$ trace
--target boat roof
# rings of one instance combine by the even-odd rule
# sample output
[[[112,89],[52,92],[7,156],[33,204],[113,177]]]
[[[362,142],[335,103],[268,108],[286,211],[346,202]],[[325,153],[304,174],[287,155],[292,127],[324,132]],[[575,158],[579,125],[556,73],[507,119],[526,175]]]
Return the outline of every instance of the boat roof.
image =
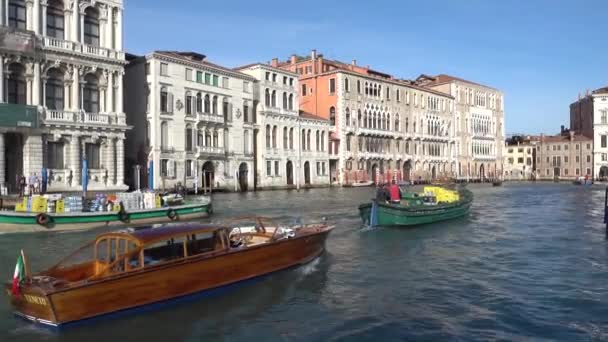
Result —
[[[198,223],[181,223],[179,224],[169,224],[157,227],[151,226],[132,228],[105,233],[98,236],[96,240],[109,237],[116,237],[134,240],[141,245],[145,245],[153,242],[167,240],[174,237],[200,233],[207,233],[226,228],[225,226],[213,225],[206,225]]]

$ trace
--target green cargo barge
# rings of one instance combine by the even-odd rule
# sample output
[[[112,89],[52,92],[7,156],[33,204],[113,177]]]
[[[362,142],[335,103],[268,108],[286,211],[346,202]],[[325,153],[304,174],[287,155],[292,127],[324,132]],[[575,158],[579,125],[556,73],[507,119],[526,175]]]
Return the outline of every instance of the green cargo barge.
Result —
[[[212,205],[210,201],[150,209],[135,210],[119,212],[80,212],[56,214],[52,213],[25,213],[9,211],[0,211],[0,233],[44,231],[77,230],[110,226],[124,226],[192,220],[209,217],[212,212]]]
[[[419,197],[408,194],[404,195],[401,204],[389,204],[379,201],[375,201],[365,204],[359,206],[360,215],[364,223],[372,227],[377,226],[413,226],[438,222],[458,218],[464,216],[469,212],[473,199],[473,195],[468,189],[460,189],[458,192],[460,197],[458,201],[451,203],[425,204]]]

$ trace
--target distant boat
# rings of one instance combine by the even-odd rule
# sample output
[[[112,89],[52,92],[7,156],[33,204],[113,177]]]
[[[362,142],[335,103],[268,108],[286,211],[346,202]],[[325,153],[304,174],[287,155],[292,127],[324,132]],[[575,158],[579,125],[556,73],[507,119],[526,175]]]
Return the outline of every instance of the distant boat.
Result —
[[[156,228],[130,229],[104,233],[56,265],[39,273],[31,275],[23,251],[18,260],[16,275],[12,282],[6,282],[5,289],[16,315],[32,321],[52,326],[60,326],[82,320],[132,309],[173,299],[187,299],[201,292],[226,286],[310,262],[320,255],[325,249],[325,240],[334,227],[323,224],[288,226],[270,226],[257,217],[252,225],[222,225],[178,224],[166,225]]]
[[[373,226],[412,226],[438,222],[464,216],[468,213],[473,200],[473,193],[466,189],[460,189],[458,192],[458,200],[447,203],[443,203],[439,202],[434,198],[420,194],[405,192],[403,196],[400,204],[393,204],[375,200],[371,203],[367,203],[359,206],[360,217],[364,223]]]
[[[355,187],[366,187],[371,186],[375,183],[372,181],[360,181],[350,184],[350,186]]]
[[[495,187],[502,186],[502,183],[504,183],[500,180],[494,180],[492,183],[493,186]]]

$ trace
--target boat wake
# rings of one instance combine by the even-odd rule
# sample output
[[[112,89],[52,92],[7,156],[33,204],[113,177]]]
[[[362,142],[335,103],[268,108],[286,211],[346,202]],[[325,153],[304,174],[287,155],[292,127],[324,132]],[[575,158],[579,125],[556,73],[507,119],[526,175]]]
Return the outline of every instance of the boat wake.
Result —
[[[299,275],[300,275],[300,279],[307,276],[312,274],[318,271],[321,257],[318,257],[309,263],[305,265],[298,269]]]

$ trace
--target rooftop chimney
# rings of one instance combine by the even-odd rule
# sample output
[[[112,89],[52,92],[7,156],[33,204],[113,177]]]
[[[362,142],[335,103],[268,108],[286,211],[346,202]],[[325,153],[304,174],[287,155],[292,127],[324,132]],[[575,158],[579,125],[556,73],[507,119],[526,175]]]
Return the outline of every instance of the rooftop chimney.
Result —
[[[311,57],[313,60],[316,59],[317,55],[317,53],[316,49],[312,49],[311,52]]]
[[[565,129],[564,125],[561,125],[561,133],[564,133]]]
[[[292,54],[290,58],[290,63],[291,65],[295,65],[297,62],[297,56],[294,54]]]
[[[272,67],[278,67],[278,58],[273,58],[271,64]]]
[[[357,65],[357,60],[355,59],[352,60],[352,65],[355,66]]]

